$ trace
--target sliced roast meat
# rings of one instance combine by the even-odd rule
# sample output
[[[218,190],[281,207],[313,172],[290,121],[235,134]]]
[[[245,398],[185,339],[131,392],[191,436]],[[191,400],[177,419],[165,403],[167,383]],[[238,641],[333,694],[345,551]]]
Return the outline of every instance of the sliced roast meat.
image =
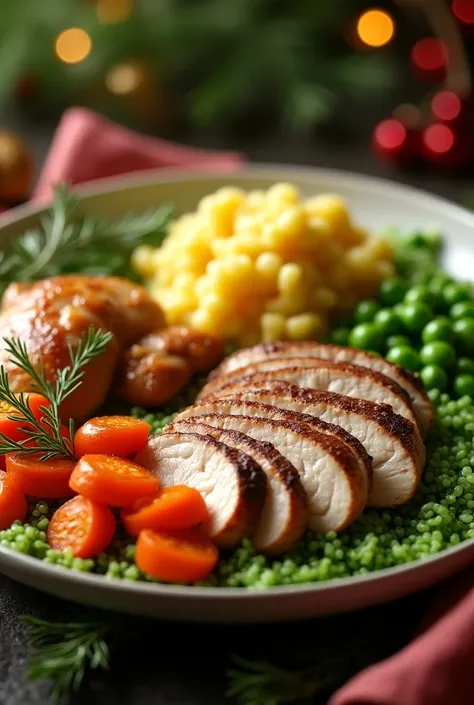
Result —
[[[323,344],[311,341],[293,342],[282,342],[258,345],[250,348],[239,350],[230,355],[209,375],[209,379],[213,379],[241,370],[242,375],[245,367],[268,359],[294,357],[327,359],[337,362],[347,362],[366,367],[383,374],[397,382],[409,395],[422,428],[425,434],[429,430],[434,416],[433,406],[420,381],[409,371],[369,352],[341,346]]]
[[[152,436],[136,458],[136,462],[154,472],[163,488],[175,485],[187,485],[196,489],[202,494],[210,514],[210,535],[218,545],[228,548],[235,545],[243,538],[252,535],[256,528],[265,499],[266,489],[266,476],[253,458],[239,450],[232,448],[210,437],[192,433],[167,433]]]
[[[306,503],[306,496],[297,471],[291,463],[277,451],[275,447],[270,443],[252,438],[238,431],[220,429],[204,423],[198,417],[176,422],[166,427],[165,432],[191,432],[209,436],[233,448],[237,448],[252,457],[263,470],[267,478],[267,491],[265,501],[256,530],[252,538],[256,550],[273,555],[291,550],[301,537],[307,527],[308,514]]]
[[[419,423],[408,395],[396,382],[381,373],[373,371],[368,368],[343,362],[336,362],[311,358],[280,358],[266,360],[246,367],[242,375],[242,371],[229,374],[212,381],[203,388],[198,398],[201,400],[219,391],[239,379],[261,372],[273,371],[274,378],[290,382],[302,387],[334,392],[348,396],[391,405],[395,411],[419,427]]]
[[[372,459],[367,453],[362,444],[353,436],[339,426],[324,421],[308,414],[302,414],[286,410],[273,405],[242,400],[236,402],[232,397],[224,398],[216,397],[196,404],[180,413],[176,418],[180,419],[197,415],[194,410],[197,406],[199,413],[209,413],[240,414],[250,416],[258,416],[275,420],[280,420],[309,425],[315,432],[324,434],[334,438],[343,443],[354,456],[362,474],[366,479],[367,495],[371,489],[373,473],[372,468]]]
[[[393,507],[407,502],[418,487],[425,460],[425,447],[417,429],[411,422],[394,412],[390,406],[344,396],[330,392],[320,392],[295,386],[288,383],[265,378],[269,373],[260,373],[242,383],[238,383],[217,395],[220,400],[229,398],[232,404],[249,401],[267,404],[311,415],[330,423],[339,425],[359,440],[372,458],[373,472],[373,482],[368,501],[369,505],[379,507]]]
[[[274,446],[297,470],[306,494],[309,514],[308,526],[315,531],[341,530],[353,522],[362,512],[367,500],[367,482],[353,453],[339,439],[316,431],[306,424],[298,423],[299,415],[293,412],[281,412],[288,414],[288,421],[236,414],[206,413],[204,406],[212,408],[211,403],[192,406],[177,418],[189,418],[194,413],[202,422],[221,429],[238,431],[258,440],[270,441]]]

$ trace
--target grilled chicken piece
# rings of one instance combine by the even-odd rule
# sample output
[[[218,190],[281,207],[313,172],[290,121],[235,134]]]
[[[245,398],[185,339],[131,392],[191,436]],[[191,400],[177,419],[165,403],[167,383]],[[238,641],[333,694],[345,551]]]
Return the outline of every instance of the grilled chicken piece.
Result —
[[[266,360],[246,367],[243,375],[242,370],[216,379],[207,384],[200,393],[197,399],[201,400],[224,389],[237,380],[262,372],[272,372],[274,378],[293,383],[302,387],[334,392],[348,396],[391,405],[394,411],[419,426],[418,420],[414,411],[408,394],[395,382],[381,373],[373,371],[368,368],[343,362],[335,362],[310,358],[285,358]]]
[[[145,336],[138,342],[142,347],[169,356],[177,356],[187,361],[193,372],[206,372],[214,367],[223,358],[225,348],[224,339],[210,335],[189,327],[181,326],[171,326]]]
[[[383,374],[397,382],[409,395],[422,427],[424,434],[430,429],[434,415],[433,406],[420,381],[409,371],[371,353],[351,348],[308,341],[300,342],[280,342],[259,345],[246,349],[236,351],[230,355],[208,376],[213,380],[229,373],[233,373],[240,369],[243,375],[245,366],[269,359],[293,357],[316,358],[349,363],[367,367]]]
[[[242,538],[250,536],[254,533],[264,504],[266,489],[266,477],[260,467],[249,455],[215,440],[211,437],[192,433],[170,433],[154,435],[136,457],[136,462],[150,470],[158,477],[162,487],[184,484],[197,489],[202,495],[206,503],[210,517],[209,532],[214,541],[221,547],[228,548],[235,546]]]
[[[301,537],[307,526],[308,514],[306,504],[306,497],[297,472],[291,463],[279,453],[271,443],[256,440],[238,431],[220,429],[201,422],[199,418],[173,422],[167,427],[164,432],[191,432],[209,436],[229,446],[240,450],[248,454],[259,464],[267,478],[267,489],[266,498],[252,542],[256,550],[273,555],[291,550]]]
[[[372,458],[373,472],[373,482],[368,501],[369,506],[382,507],[393,507],[407,502],[418,487],[425,460],[425,447],[416,427],[408,420],[393,412],[390,406],[352,398],[329,392],[321,392],[302,388],[280,381],[265,380],[265,373],[261,373],[241,384],[237,383],[226,391],[226,395],[218,396],[221,400],[229,397],[233,404],[248,401],[273,405],[283,409],[309,414],[332,424],[337,424],[358,439]]]
[[[69,365],[69,346],[76,347],[81,337],[91,327],[112,332],[113,338],[106,352],[85,368],[83,380],[79,389],[66,399],[61,409],[62,416],[82,419],[90,415],[102,405],[111,386],[114,372],[120,352],[128,344],[148,331],[164,324],[164,319],[161,309],[142,288],[125,279],[114,277],[92,277],[69,275],[44,280],[31,284],[13,284],[5,291],[0,318],[0,364],[6,368],[11,388],[15,392],[30,391],[32,382],[31,378],[11,363],[2,337],[18,338],[25,343],[30,359],[38,362],[41,356],[49,381],[55,381],[56,370]]]
[[[306,495],[309,513],[308,523],[311,530],[326,532],[332,530],[338,531],[343,529],[354,521],[364,509],[367,498],[367,479],[363,474],[352,452],[339,439],[314,431],[309,425],[298,423],[299,415],[291,412],[285,412],[288,420],[276,420],[260,417],[235,414],[205,413],[204,405],[196,405],[185,411],[190,415],[194,412],[201,422],[226,430],[236,430],[258,440],[271,441],[274,446],[297,470]]]

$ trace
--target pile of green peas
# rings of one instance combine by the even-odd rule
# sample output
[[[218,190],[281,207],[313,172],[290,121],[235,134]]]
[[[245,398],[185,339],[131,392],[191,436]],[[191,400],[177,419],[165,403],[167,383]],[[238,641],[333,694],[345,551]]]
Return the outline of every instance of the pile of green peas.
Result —
[[[406,368],[418,375],[433,399],[445,391],[459,398],[466,395],[474,397],[474,289],[470,283],[455,281],[444,272],[438,271],[426,283],[411,285],[398,276],[387,279],[381,284],[378,299],[363,300],[358,304],[346,325],[336,328],[331,335],[331,342],[381,354],[389,361]]]

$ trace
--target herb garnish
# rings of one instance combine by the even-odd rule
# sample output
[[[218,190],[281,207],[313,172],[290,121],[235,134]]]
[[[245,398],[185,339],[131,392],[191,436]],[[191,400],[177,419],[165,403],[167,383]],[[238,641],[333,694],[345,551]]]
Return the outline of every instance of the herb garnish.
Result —
[[[118,275],[136,279],[130,265],[130,256],[134,248],[145,243],[159,247],[166,234],[166,228],[172,216],[172,206],[164,203],[157,208],[138,213],[129,213],[116,221],[110,222],[96,214],[79,215],[76,210],[80,200],[64,186],[56,186],[54,200],[47,214],[42,217],[39,226],[26,232],[13,240],[10,252],[0,254],[0,291],[4,290],[12,281],[32,281],[57,275],[77,272],[79,262],[82,275]]]
[[[57,372],[56,382],[49,382],[41,359],[34,363],[29,358],[26,344],[17,339],[4,339],[11,362],[32,377],[31,391],[41,394],[48,399],[50,406],[40,407],[44,415],[41,421],[37,420],[31,410],[27,395],[12,393],[6,370],[0,365],[0,402],[4,402],[12,407],[14,411],[8,418],[20,424],[28,424],[28,439],[19,442],[13,441],[0,432],[0,455],[15,451],[25,454],[41,454],[41,460],[45,461],[58,456],[74,458],[72,440],[75,428],[73,419],[69,420],[69,438],[64,438],[61,431],[60,407],[64,400],[74,392],[81,384],[85,367],[95,358],[103,354],[112,337],[111,333],[91,328],[81,338],[75,350],[69,345],[70,364]],[[34,440],[34,447],[24,445]]]
[[[48,679],[52,681],[52,697],[57,701],[63,696],[80,688],[87,670],[92,669],[108,670],[109,664],[109,648],[105,638],[111,628],[105,623],[98,622],[66,623],[55,623],[24,615],[20,620],[27,625],[30,644],[37,647],[30,660],[28,674],[30,680]]]

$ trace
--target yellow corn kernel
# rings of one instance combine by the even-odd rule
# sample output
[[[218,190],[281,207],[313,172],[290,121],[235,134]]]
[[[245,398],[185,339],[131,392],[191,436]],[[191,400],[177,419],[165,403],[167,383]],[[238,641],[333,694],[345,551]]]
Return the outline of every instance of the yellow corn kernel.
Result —
[[[260,319],[262,340],[265,342],[274,342],[283,339],[286,331],[286,320],[284,316],[278,313],[264,313]]]
[[[286,331],[287,335],[290,340],[306,340],[313,339],[324,330],[324,322],[321,316],[314,313],[302,313],[288,318],[286,322]]]
[[[155,258],[155,249],[146,245],[142,245],[134,250],[131,257],[131,264],[134,271],[143,276],[148,277],[153,275],[156,269]]]
[[[283,265],[283,260],[281,256],[274,252],[264,252],[256,259],[255,266],[258,273],[268,280],[276,280],[278,274]]]
[[[313,304],[314,308],[318,311],[327,311],[332,309],[336,304],[337,300],[337,296],[335,292],[327,287],[323,286],[319,286],[315,291],[313,295]]]
[[[178,289],[185,290],[194,290],[196,283],[198,279],[197,276],[189,272],[180,272],[174,277],[173,282],[173,286]]]
[[[267,312],[274,313],[279,313],[285,316],[290,316],[298,313],[305,307],[305,297],[303,292],[295,292],[290,295],[281,295],[275,298],[268,300],[265,307]]]
[[[347,205],[344,199],[335,194],[320,194],[307,200],[304,205],[306,212],[311,216],[317,216],[323,219],[334,230],[340,230],[349,227],[349,221]]]
[[[245,200],[245,206],[250,210],[256,211],[264,208],[266,199],[266,195],[264,191],[260,190],[251,190],[248,194]]]
[[[372,237],[368,238],[365,245],[372,256],[374,260],[385,259],[389,260],[393,258],[393,248],[389,241],[385,238],[381,236],[377,237]]]
[[[303,270],[298,264],[292,263],[287,263],[282,266],[278,274],[277,284],[278,286],[278,290],[281,294],[288,295],[301,287],[303,276]]]
[[[244,254],[254,257],[258,257],[264,248],[260,235],[256,229],[252,230],[244,231],[235,235],[227,241],[229,244],[229,253]]]
[[[267,201],[272,201],[283,202],[287,204],[298,204],[300,197],[300,195],[296,187],[289,183],[282,183],[284,182],[275,184],[268,189],[267,194]]]
[[[256,221],[254,215],[245,213],[243,214],[238,214],[234,221],[234,233],[237,234],[251,230],[252,231],[260,232],[260,229]]]
[[[212,335],[217,333],[218,323],[217,325],[217,320],[211,312],[205,309],[199,308],[193,312],[190,317],[191,325],[198,330]]]

